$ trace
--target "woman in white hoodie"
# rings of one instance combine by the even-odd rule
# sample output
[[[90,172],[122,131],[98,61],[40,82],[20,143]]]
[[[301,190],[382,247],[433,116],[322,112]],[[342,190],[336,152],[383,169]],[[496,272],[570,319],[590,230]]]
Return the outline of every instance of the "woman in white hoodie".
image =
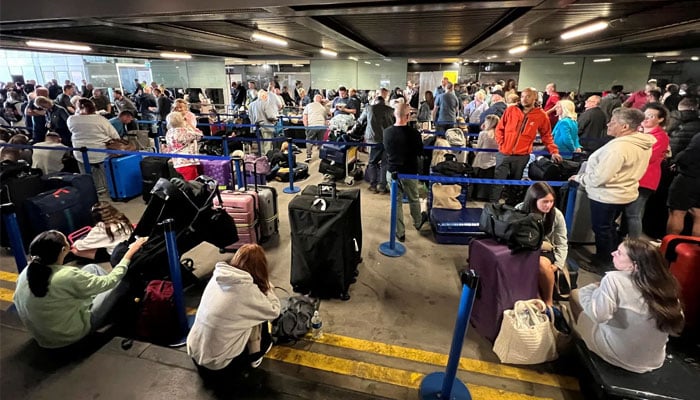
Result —
[[[280,301],[273,292],[273,285],[269,282],[268,275],[267,261],[262,247],[256,244],[247,244],[240,248],[232,258],[230,265],[224,262],[217,263],[213,274],[202,296],[193,326],[187,338],[187,352],[193,359],[202,377],[215,383],[230,381],[231,377],[249,365],[254,368],[260,365],[263,356],[270,350],[272,343],[267,324],[280,314]]]

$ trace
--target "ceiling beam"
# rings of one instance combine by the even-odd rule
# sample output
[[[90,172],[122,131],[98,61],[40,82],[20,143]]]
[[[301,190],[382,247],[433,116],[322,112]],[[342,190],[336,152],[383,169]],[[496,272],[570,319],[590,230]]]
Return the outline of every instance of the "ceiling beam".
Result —
[[[607,48],[615,46],[627,45],[662,39],[668,39],[672,37],[680,35],[700,32],[700,18],[671,25],[659,27],[605,39],[593,41],[588,41],[578,44],[564,45],[551,51],[552,54],[570,54],[576,52],[580,52],[593,50],[601,48]],[[671,51],[676,49],[667,49]]]

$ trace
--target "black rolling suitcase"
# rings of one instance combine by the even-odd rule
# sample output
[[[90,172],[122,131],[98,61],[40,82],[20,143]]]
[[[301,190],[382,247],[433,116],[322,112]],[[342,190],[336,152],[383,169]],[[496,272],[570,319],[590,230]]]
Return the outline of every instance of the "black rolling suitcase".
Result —
[[[22,234],[23,244],[26,250],[33,238],[33,231],[31,228],[27,213],[25,211],[25,201],[29,198],[35,196],[44,190],[44,184],[41,179],[42,173],[40,169],[31,168],[31,166],[24,161],[16,162],[5,160],[0,165],[0,200],[2,204],[9,203],[14,203],[15,207],[15,212],[19,228]],[[9,239],[5,232],[6,230],[5,226],[0,223],[0,246],[9,247]]]
[[[148,202],[150,198],[150,193],[159,178],[169,179],[175,177],[181,177],[169,162],[169,158],[150,156],[148,157],[144,157],[140,162],[140,166],[142,178],[142,196],[144,201]]]
[[[329,196],[316,196],[298,195],[289,204],[289,215],[292,245],[291,282],[294,291],[321,298],[339,298],[347,301],[350,297],[348,293],[349,287],[355,280],[360,250],[360,243],[349,227],[353,217],[352,206],[353,200],[336,197],[335,188],[331,186],[328,192],[323,191],[326,186],[320,185],[320,193],[329,193]]]

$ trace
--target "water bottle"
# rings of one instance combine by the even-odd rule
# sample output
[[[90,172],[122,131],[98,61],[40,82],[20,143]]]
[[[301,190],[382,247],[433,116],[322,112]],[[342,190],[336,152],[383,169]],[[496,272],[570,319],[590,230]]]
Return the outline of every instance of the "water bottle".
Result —
[[[318,311],[314,311],[313,318],[312,316],[311,322],[312,332],[312,336],[314,339],[318,339],[322,337],[323,333],[322,332],[322,327],[323,323]]]

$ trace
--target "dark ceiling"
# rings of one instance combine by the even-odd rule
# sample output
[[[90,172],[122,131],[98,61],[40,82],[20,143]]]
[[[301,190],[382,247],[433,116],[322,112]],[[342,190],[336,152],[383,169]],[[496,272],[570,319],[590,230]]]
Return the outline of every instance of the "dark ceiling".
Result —
[[[323,47],[338,52],[338,58],[404,57],[421,62],[450,62],[466,60],[506,61],[520,57],[554,55],[598,55],[641,54],[663,59],[684,59],[700,55],[700,1],[669,1],[619,0],[606,2],[562,0],[556,1],[437,1],[295,0],[279,6],[280,1],[257,0],[231,1],[211,0],[201,3],[186,1],[121,0],[116,2],[35,0],[30,7],[17,0],[3,0],[0,6],[0,47],[26,50],[26,39],[41,39],[89,44],[96,54],[151,58],[157,58],[161,51],[187,52],[195,55],[239,58],[243,62],[255,60],[305,60],[321,57],[319,50]],[[610,21],[609,29],[567,41],[558,38],[562,31],[599,19]],[[265,33],[289,41],[286,48],[250,40],[253,32]],[[508,50],[523,43],[532,47],[520,56],[509,55]]]

